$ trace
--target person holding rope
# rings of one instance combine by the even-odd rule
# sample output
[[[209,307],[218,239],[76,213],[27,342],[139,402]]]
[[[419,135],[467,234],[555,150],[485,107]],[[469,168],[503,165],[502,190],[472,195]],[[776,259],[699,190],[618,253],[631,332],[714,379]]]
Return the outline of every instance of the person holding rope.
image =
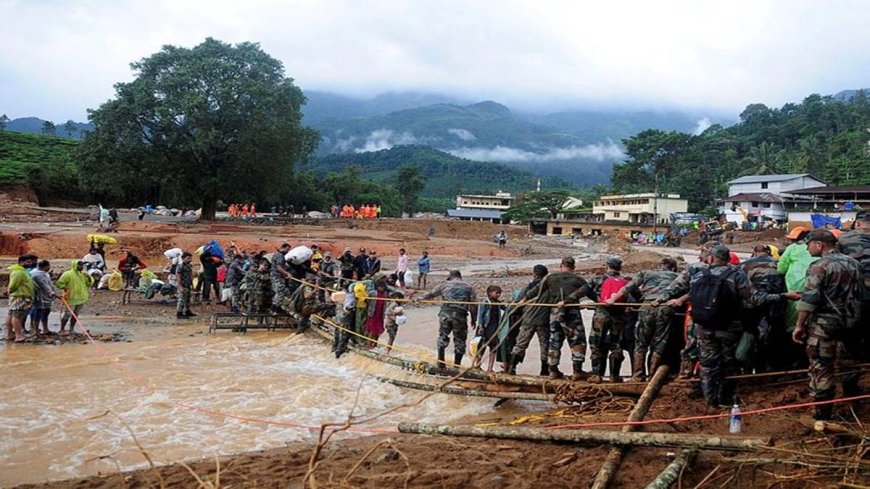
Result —
[[[528,348],[534,335],[537,334],[540,350],[540,375],[545,376],[549,375],[549,362],[548,358],[550,330],[549,326],[550,308],[539,306],[522,306],[523,302],[537,302],[540,284],[550,271],[543,265],[539,264],[533,267],[533,280],[522,289],[519,294],[520,302],[515,308],[523,307],[520,316],[519,331],[511,353],[511,372],[515,372],[517,365],[523,361]]]
[[[459,367],[466,350],[466,345],[469,313],[472,328],[476,328],[477,302],[473,287],[463,280],[459,270],[451,270],[446,281],[441,283],[431,291],[416,299],[417,302],[441,296],[444,301],[439,312],[439,335],[437,344],[438,362],[439,368],[445,368],[445,352],[450,340],[451,332],[453,336],[454,354],[454,366]],[[464,302],[473,304],[459,304],[455,302]]]
[[[497,285],[489,285],[486,291],[487,296],[478,309],[477,323],[478,327],[475,335],[482,337],[483,339],[473,363],[474,366],[479,366],[482,362],[484,349],[489,349],[489,354],[487,372],[492,372],[496,357],[498,352],[497,350],[500,342],[499,333],[501,322],[505,309],[505,305],[499,303],[502,291],[501,287]],[[507,372],[510,368],[506,361],[503,370]]]
[[[589,382],[601,382],[609,362],[611,382],[621,382],[620,370],[624,358],[621,345],[623,333],[626,321],[626,310],[622,307],[602,305],[595,308],[589,338],[590,353],[592,364],[592,374],[589,378]],[[577,293],[578,297],[585,296],[596,302],[605,302],[628,283],[621,277],[622,261],[619,257],[613,256],[606,260],[605,264],[607,269],[605,274],[596,275]],[[610,332],[609,354],[605,363],[605,339]]]
[[[588,291],[587,281],[575,274],[575,260],[569,256],[562,259],[560,266],[560,271],[549,275],[540,284],[539,302],[556,303],[555,315],[549,326],[550,336],[547,355],[549,377],[555,379],[563,378],[563,373],[558,369],[562,345],[566,338],[571,351],[572,363],[572,380],[578,381],[588,379],[590,374],[582,370],[585,360],[587,343],[580,307],[566,307],[566,305],[578,303],[583,291]]]

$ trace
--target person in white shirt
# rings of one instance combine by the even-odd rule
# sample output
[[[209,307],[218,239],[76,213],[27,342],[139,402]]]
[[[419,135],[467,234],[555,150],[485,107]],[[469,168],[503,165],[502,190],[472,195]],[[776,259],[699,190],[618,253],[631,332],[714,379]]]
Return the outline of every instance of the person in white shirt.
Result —
[[[396,274],[398,277],[398,283],[401,288],[405,288],[405,274],[408,269],[408,258],[406,254],[406,250],[404,248],[400,248],[399,251],[398,264],[397,262]]]

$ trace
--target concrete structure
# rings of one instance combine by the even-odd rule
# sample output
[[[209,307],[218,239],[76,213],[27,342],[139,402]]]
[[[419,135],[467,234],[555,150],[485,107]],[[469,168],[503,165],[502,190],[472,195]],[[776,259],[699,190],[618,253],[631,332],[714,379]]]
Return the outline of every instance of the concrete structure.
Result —
[[[719,211],[724,214],[727,221],[736,223],[741,226],[748,222],[761,222],[765,220],[783,221],[787,219],[787,209],[792,208],[799,204],[803,197],[792,195],[792,192],[812,187],[824,186],[824,182],[805,172],[804,174],[760,175],[744,176],[728,182],[729,186],[728,198],[720,200],[721,205]]]
[[[456,209],[449,209],[447,212],[448,217],[456,218],[461,220],[480,221],[488,221],[497,224],[502,223],[501,217],[502,213],[510,207],[514,199],[511,194],[499,191],[494,195],[478,195],[474,194],[460,195],[456,196]]]
[[[808,188],[804,189],[791,191],[790,194],[797,198],[802,198],[801,203],[805,206],[810,206],[815,209],[844,210],[849,211],[856,207],[866,209],[870,209],[870,185],[858,185],[854,186],[828,186]]]
[[[592,213],[595,218],[601,221],[625,222],[635,224],[651,224],[655,223],[667,225],[670,212],[687,212],[688,206],[687,200],[680,198],[680,194],[668,194],[642,193],[640,194],[606,195],[593,203]]]
[[[477,209],[502,211],[506,210],[511,206],[514,199],[510,193],[502,192],[498,192],[494,195],[476,195],[472,194],[466,195],[458,195],[456,198],[456,209]]]
[[[777,195],[794,190],[804,189],[814,187],[825,186],[824,182],[807,173],[801,174],[763,175],[753,175],[741,177],[728,182],[729,188],[728,195],[729,197],[741,194],[747,194],[768,193]]]

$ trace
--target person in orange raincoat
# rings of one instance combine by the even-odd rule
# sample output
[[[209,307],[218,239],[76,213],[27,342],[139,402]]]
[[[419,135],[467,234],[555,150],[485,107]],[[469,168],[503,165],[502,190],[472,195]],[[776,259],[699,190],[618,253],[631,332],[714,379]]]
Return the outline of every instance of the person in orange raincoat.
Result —
[[[249,213],[248,205],[246,204],[242,206],[242,217],[248,217]]]
[[[256,214],[256,208],[254,203],[251,203],[250,208],[250,217],[254,217],[253,218],[257,217]]]

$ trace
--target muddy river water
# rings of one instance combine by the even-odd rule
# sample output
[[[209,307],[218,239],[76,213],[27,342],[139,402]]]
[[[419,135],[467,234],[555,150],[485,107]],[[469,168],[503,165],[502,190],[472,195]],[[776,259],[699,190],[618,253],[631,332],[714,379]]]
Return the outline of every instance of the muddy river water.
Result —
[[[132,341],[91,345],[0,345],[0,487],[144,467],[146,463],[129,431],[158,463],[230,454],[316,439],[315,430],[284,425],[289,424],[317,427],[323,422],[344,421],[360,388],[356,415],[371,415],[424,394],[377,381],[376,374],[409,379],[411,375],[381,363],[349,354],[336,361],[327,344],[313,336],[291,334],[286,331],[208,334],[205,323],[177,325],[170,321],[147,324],[140,319],[95,317],[84,314],[82,320],[94,332],[126,332]],[[513,402],[494,409],[493,400],[437,394],[416,407],[404,409],[365,426],[369,428],[393,428],[399,421],[445,422],[496,415],[510,415],[541,407],[539,402]],[[399,355],[432,359],[437,332],[437,308],[412,309],[396,343],[405,349]],[[521,372],[537,373],[537,345],[534,341]],[[270,424],[221,416],[201,411],[213,411],[280,424]],[[562,367],[570,369],[566,347]],[[57,312],[49,325],[56,331]],[[364,432],[344,436],[365,436]]]

